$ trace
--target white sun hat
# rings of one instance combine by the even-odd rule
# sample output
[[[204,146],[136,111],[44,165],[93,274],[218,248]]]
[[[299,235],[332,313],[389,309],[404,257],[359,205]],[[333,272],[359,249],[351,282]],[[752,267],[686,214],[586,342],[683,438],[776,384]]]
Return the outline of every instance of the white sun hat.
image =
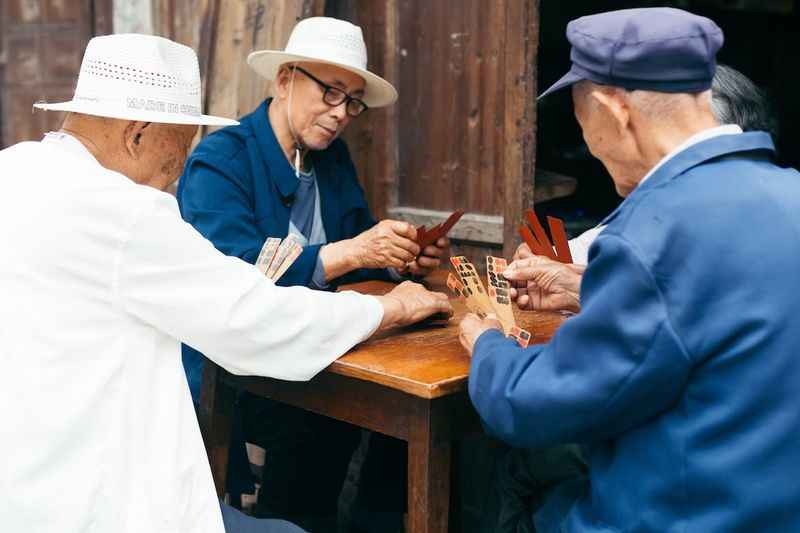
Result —
[[[254,71],[268,80],[274,80],[281,65],[294,62],[313,62],[331,64],[356,74],[366,81],[363,100],[366,105],[373,108],[386,106],[396,102],[398,95],[396,89],[389,82],[367,70],[367,50],[360,27],[339,19],[324,17],[313,17],[302,20],[294,27],[284,50],[265,50],[251,52],[246,60]]]
[[[74,95],[72,101],[57,103],[35,103],[34,107],[45,110],[73,112],[118,119],[171,124],[189,124],[222,126],[239,124],[235,120],[201,114],[201,86],[198,59],[193,49],[159,36],[135,34],[119,34],[92,38],[87,45],[82,62]]]

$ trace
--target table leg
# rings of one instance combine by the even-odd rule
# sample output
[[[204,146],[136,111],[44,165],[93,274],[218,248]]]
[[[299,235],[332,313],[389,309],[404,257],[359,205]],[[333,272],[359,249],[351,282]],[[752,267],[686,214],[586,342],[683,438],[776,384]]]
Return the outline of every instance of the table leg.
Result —
[[[222,371],[218,366],[210,361],[206,361],[201,394],[199,420],[218,497],[223,498],[225,493],[229,453],[232,430],[232,419],[236,393],[234,389],[223,382],[220,375]]]
[[[418,401],[410,420],[408,444],[408,493],[409,533],[447,533],[450,494],[451,444],[448,439],[437,439],[443,417],[435,407],[435,402],[427,401]]]

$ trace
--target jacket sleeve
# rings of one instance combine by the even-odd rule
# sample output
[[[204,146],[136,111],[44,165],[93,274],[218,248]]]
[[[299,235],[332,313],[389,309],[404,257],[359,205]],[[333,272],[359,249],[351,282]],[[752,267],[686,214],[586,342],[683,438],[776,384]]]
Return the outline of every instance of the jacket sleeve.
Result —
[[[564,323],[548,344],[521,348],[494,329],[482,334],[476,343],[470,373],[469,394],[487,429],[500,438],[520,447],[542,447],[565,442],[586,442],[611,438],[638,425],[670,407],[679,395],[691,369],[691,360],[673,327],[663,297],[650,272],[641,261],[632,245],[618,236],[603,234],[598,237],[592,259],[582,281],[582,311]]]
[[[116,260],[115,292],[119,308],[173,337],[197,349],[232,373],[275,377],[286,380],[307,380],[355,345],[368,337],[379,325],[383,312],[381,305],[375,298],[350,292],[336,294],[299,287],[277,287],[256,269],[237,258],[223,255],[179,217],[174,199],[163,193],[159,193],[137,216]]]
[[[253,195],[248,171],[234,159],[223,159],[205,154],[201,157],[194,156],[187,162],[179,195],[181,213],[184,219],[191,224],[222,253],[239,258],[254,265],[265,239],[257,225],[252,204]],[[305,247],[302,253],[278,283],[285,286],[309,284],[315,268],[320,245]]]

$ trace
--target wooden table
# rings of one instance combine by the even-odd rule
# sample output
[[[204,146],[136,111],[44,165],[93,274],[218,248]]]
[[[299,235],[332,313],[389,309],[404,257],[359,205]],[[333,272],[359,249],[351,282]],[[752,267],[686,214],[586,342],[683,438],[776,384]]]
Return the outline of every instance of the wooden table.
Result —
[[[466,391],[470,360],[458,342],[458,323],[466,311],[460,301],[452,300],[457,313],[447,326],[415,326],[381,333],[356,347],[308,382],[289,382],[266,378],[233,376],[211,363],[207,363],[201,402],[201,422],[218,493],[224,492],[232,411],[236,388],[408,441],[408,533],[443,533],[448,531],[452,445],[457,438],[480,428],[478,417],[471,405]],[[543,342],[549,339],[565,317],[555,313],[517,312],[517,323],[534,334],[534,342]],[[391,283],[367,282],[346,287],[363,293],[382,294],[391,289]],[[446,273],[438,272],[425,281],[432,289],[446,291],[444,284]]]

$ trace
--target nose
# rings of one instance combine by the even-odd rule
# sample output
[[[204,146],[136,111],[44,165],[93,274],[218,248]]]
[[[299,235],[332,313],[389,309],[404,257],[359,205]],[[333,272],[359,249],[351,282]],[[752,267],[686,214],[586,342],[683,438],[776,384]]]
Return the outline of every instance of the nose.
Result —
[[[334,117],[340,122],[344,121],[348,116],[346,110],[347,101],[346,100],[338,105],[331,107],[330,114]]]

